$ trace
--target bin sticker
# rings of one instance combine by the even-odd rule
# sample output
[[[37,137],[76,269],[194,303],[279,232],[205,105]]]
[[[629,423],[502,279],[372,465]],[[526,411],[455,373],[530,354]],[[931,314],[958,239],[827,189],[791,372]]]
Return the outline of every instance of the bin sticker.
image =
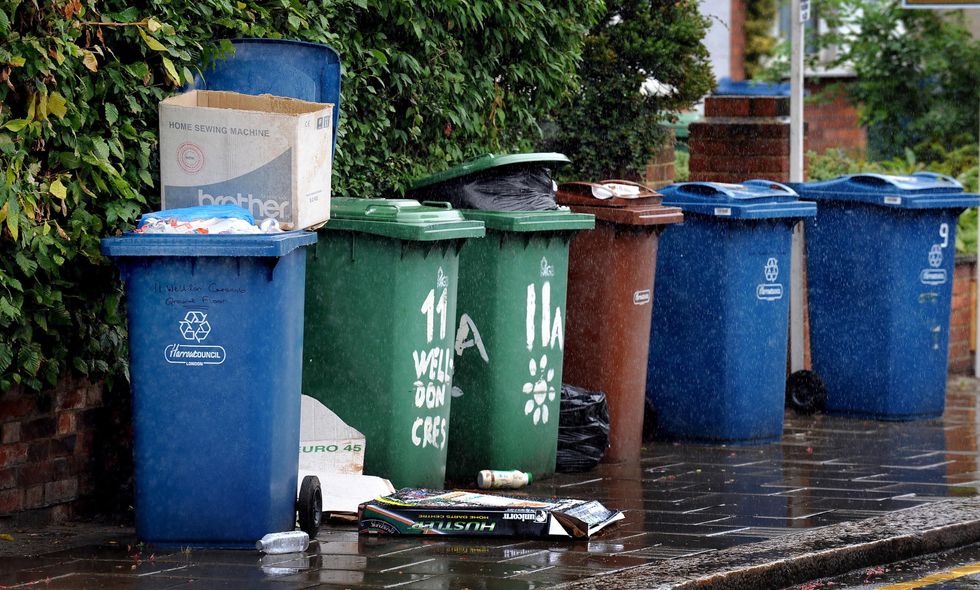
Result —
[[[633,295],[633,301],[634,305],[645,305],[651,301],[651,290],[648,289],[644,290],[635,291]]]
[[[429,290],[420,307],[420,312],[425,318],[426,347],[413,351],[413,357],[416,379],[413,385],[415,406],[418,414],[411,427],[410,438],[415,447],[442,449],[446,446],[448,425],[440,410],[446,405],[446,395],[451,382],[454,366],[453,348],[441,346],[446,342],[448,323],[448,296],[449,278],[441,266],[436,273],[435,288]],[[438,342],[434,342],[438,327]]]
[[[178,322],[180,333],[185,340],[197,343],[198,344],[170,344],[165,349],[165,360],[169,363],[190,366],[216,365],[223,364],[226,358],[226,352],[222,346],[199,344],[208,338],[212,331],[207,312],[202,310],[191,310],[186,312],[184,318]]]
[[[902,198],[897,196],[884,196],[883,200],[885,204],[898,205],[902,204]]]
[[[757,285],[756,293],[758,300],[773,301],[783,298],[783,284],[775,282],[778,278],[779,274],[778,260],[774,257],[769,257],[764,268],[764,275],[766,282]]]
[[[731,216],[733,210],[729,207],[717,207],[713,209],[716,216]]]
[[[929,268],[921,269],[919,277],[921,283],[932,286],[941,285],[946,283],[948,279],[946,270],[941,268],[944,258],[943,250],[949,246],[949,225],[946,223],[941,223],[939,229],[939,234],[942,241],[931,245],[927,258]]]
[[[551,283],[546,280],[540,286],[540,303],[541,313],[540,322],[537,321],[538,299],[538,284],[532,283],[527,286],[526,313],[526,345],[531,358],[528,366],[530,378],[522,387],[523,394],[531,397],[525,401],[524,414],[531,417],[534,425],[547,424],[551,417],[548,404],[556,399],[557,391],[555,384],[556,372],[554,366],[549,367],[547,351],[559,349],[558,359],[563,349],[563,326],[561,306],[551,306]],[[546,260],[542,259],[542,270]],[[538,345],[540,331],[540,348]],[[550,268],[553,277],[554,269]]]

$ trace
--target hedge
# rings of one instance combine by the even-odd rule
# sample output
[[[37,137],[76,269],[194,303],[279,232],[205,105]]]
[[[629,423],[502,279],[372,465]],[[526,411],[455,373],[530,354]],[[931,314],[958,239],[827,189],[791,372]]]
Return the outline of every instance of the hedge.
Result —
[[[486,151],[508,151],[532,146],[539,136],[537,121],[557,108],[577,87],[576,66],[586,32],[600,15],[601,0],[546,0],[340,0],[319,2],[292,0],[197,0],[193,2],[96,0],[0,0],[0,119],[0,354],[0,393],[16,385],[37,390],[53,385],[66,370],[97,378],[126,371],[126,344],[120,287],[113,268],[99,254],[99,238],[131,227],[140,213],[157,208],[157,103],[200,72],[201,63],[226,55],[230,44],[218,40],[239,37],[288,38],[327,43],[339,51],[344,64],[342,110],[335,164],[334,195],[373,196],[400,191],[408,179]]]

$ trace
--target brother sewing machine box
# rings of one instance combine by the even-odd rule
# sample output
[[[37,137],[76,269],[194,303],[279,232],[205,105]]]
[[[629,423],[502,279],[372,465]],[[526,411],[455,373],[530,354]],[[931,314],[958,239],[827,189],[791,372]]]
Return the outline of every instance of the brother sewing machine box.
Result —
[[[205,205],[236,204],[250,211],[257,220],[272,218],[278,220],[283,229],[304,229],[329,220],[332,158],[332,104],[310,102],[269,95],[254,96],[232,92],[194,90],[165,99],[159,105],[160,127],[161,193],[163,209]]]

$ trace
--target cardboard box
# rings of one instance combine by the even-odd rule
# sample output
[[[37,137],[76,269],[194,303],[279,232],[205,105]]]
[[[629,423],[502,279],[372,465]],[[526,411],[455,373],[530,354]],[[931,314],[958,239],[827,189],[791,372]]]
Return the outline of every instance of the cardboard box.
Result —
[[[375,499],[358,506],[359,532],[369,534],[507,536],[542,538],[587,538],[608,525],[624,518],[624,513],[607,509],[598,502],[572,499],[538,499],[486,494],[460,490],[454,491],[435,491],[407,488],[390,495]]]
[[[304,229],[329,220],[332,158],[332,104],[316,103],[268,95],[255,96],[236,93],[197,90],[165,99],[159,104],[162,208],[169,209],[202,205],[237,204],[250,211],[257,220],[276,218],[284,229]]]

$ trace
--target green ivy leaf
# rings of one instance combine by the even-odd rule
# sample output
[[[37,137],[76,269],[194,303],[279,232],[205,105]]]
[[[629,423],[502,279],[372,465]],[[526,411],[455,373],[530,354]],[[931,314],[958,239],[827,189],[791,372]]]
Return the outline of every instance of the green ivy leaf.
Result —
[[[167,51],[167,48],[159,41],[145,32],[142,27],[137,27],[138,32],[149,49],[156,51]]]
[[[49,185],[49,190],[57,199],[64,200],[67,196],[67,188],[63,184],[60,179],[56,179]]]
[[[110,103],[105,103],[104,108],[106,122],[110,124],[110,125],[115,124],[118,119],[118,109],[114,104]]]
[[[181,81],[176,69],[172,61],[166,57],[162,57],[163,64],[168,77],[175,85],[180,85]]]
[[[58,117],[59,119],[64,118],[67,112],[67,104],[65,98],[57,92],[53,92],[48,96],[47,105],[47,109],[49,113]]]
[[[31,122],[27,119],[14,119],[7,122],[3,127],[14,132],[19,132]]]

